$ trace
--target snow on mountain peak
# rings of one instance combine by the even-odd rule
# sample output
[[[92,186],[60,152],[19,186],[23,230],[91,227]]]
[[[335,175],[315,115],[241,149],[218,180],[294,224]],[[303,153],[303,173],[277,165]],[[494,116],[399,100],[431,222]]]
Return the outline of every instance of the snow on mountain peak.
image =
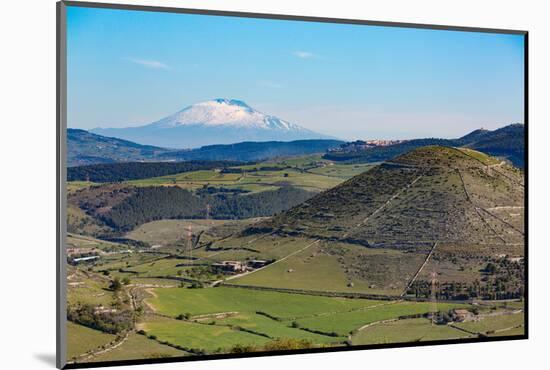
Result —
[[[334,139],[327,136],[288,122],[277,117],[259,112],[241,100],[218,98],[191,105],[158,121],[143,126],[120,128],[110,128],[93,130],[93,132],[104,136],[114,137],[132,141],[142,144],[152,145],[170,148],[194,148],[207,145],[222,144],[230,144],[248,141],[254,142],[308,140],[319,139]]]
[[[176,113],[151,124],[156,127],[163,128],[167,128],[181,126],[195,126],[199,125],[208,126],[222,126],[243,128],[268,129],[291,131],[308,131],[299,126],[290,123],[273,116],[266,115],[252,108],[243,101],[234,99],[218,98],[211,100],[194,104]]]
[[[221,104],[232,105],[250,109],[252,108],[249,106],[243,101],[235,99],[218,98],[213,100],[210,102],[215,102],[219,104]]]

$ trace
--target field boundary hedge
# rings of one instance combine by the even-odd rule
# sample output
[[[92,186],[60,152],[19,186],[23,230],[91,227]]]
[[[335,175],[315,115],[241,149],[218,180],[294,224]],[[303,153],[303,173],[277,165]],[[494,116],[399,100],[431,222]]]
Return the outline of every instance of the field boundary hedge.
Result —
[[[318,296],[333,297],[353,298],[390,301],[400,300],[422,302],[429,302],[430,298],[403,297],[399,296],[383,295],[365,293],[355,292],[344,292],[322,291],[287,288],[282,288],[258,286],[234,284],[221,282],[219,286],[255,290],[280,292],[294,294],[298,294]],[[456,303],[465,304],[470,303],[473,301],[471,300],[445,300],[444,303]]]

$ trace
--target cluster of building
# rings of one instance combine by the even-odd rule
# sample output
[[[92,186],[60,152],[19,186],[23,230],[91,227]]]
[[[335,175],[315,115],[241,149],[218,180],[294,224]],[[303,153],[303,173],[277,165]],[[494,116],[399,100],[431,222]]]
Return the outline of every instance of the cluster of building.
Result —
[[[460,322],[468,321],[473,319],[475,315],[474,314],[474,313],[468,310],[464,309],[454,309],[452,312],[453,317],[453,321]]]
[[[370,140],[359,140],[343,144],[336,148],[330,149],[328,151],[335,152],[354,152],[369,149],[376,147],[383,146],[388,146],[398,144],[404,142],[404,140],[391,140],[375,139]]]
[[[96,252],[95,248],[88,248],[70,247],[72,248],[67,248],[66,251],[67,256],[71,257],[84,255],[86,254],[90,254],[94,252]]]
[[[90,256],[72,257],[67,257],[67,262],[72,265],[76,265],[87,262],[91,262],[99,259],[101,257],[98,255],[88,255]]]
[[[103,250],[95,248],[77,247],[69,247],[66,249],[67,261],[69,264],[76,265],[81,263],[94,261],[99,259],[102,256],[114,254],[124,254],[122,253],[130,254],[134,252],[130,249],[124,250],[117,249],[114,251],[107,252]]]
[[[266,266],[268,263],[268,261],[262,260],[250,260],[246,261],[220,261],[222,262],[212,264],[213,268],[226,272],[240,273],[250,271]]]

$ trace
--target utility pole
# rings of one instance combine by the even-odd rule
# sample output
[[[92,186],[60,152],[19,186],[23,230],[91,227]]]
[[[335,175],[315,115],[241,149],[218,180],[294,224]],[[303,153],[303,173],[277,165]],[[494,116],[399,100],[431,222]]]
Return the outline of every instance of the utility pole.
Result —
[[[188,253],[188,257],[191,264],[193,262],[192,253],[193,246],[192,235],[192,230],[190,224],[187,228],[187,237]]]
[[[437,299],[436,292],[437,284],[436,286],[437,280],[436,281],[437,274],[434,270],[431,274],[431,305],[432,317],[431,322],[432,320],[432,327],[435,323],[435,319],[437,312]]]
[[[211,205],[209,203],[207,203],[206,208],[206,216],[207,224],[209,219],[210,221]],[[212,227],[213,225],[213,221],[211,221],[209,222]]]

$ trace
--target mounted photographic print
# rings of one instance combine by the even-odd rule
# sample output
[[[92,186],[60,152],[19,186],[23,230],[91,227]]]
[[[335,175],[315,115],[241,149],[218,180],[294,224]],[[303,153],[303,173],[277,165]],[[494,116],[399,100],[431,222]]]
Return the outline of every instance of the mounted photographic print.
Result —
[[[58,14],[58,368],[68,368],[457,343],[527,338],[526,239],[527,126],[526,66],[527,32],[517,31],[92,3],[60,2]]]

